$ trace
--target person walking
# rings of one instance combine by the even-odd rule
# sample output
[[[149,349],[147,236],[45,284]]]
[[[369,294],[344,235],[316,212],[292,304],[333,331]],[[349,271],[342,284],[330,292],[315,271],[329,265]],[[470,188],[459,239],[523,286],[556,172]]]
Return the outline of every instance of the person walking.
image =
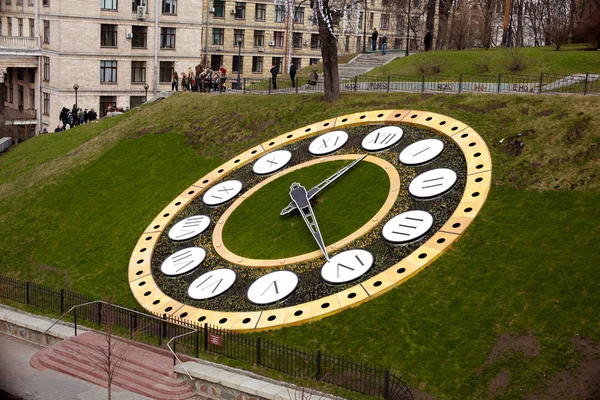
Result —
[[[375,28],[372,34],[372,38],[371,36],[372,42],[372,51],[376,51],[377,47],[377,43],[378,33],[376,28]]]
[[[425,51],[428,52],[431,50],[433,39],[433,34],[431,30],[429,29],[428,29],[424,39]]]
[[[381,47],[382,51],[382,55],[384,55],[386,54],[387,38],[386,34],[384,32],[382,39],[382,43]]]
[[[277,88],[276,81],[278,73],[278,69],[276,68],[274,64],[272,64],[272,69],[271,67],[270,72],[272,76],[272,84],[273,90],[276,90]]]
[[[173,73],[172,84],[172,91],[178,91],[178,87],[179,79],[177,72],[175,72]]]
[[[293,88],[295,88],[295,80],[296,72],[296,67],[295,63],[292,62],[290,66],[289,73],[291,81],[292,87]]]

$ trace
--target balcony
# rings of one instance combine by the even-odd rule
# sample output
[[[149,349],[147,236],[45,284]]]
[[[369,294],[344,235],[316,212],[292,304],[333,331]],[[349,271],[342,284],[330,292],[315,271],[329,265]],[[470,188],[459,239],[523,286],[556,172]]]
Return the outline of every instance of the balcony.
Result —
[[[0,49],[9,48],[7,49],[32,50],[39,50],[40,47],[39,42],[39,38],[33,37],[26,37],[4,36],[0,36]]]
[[[0,36],[0,66],[4,68],[11,67],[30,67],[35,68],[38,66],[37,57],[41,55],[41,50],[39,40],[39,38],[33,37]]]

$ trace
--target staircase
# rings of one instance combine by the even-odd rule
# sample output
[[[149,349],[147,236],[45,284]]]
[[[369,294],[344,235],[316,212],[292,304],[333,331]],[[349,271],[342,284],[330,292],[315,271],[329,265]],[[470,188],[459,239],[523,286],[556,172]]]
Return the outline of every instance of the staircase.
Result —
[[[195,398],[195,395],[189,386],[173,372],[173,359],[168,352],[157,349],[151,349],[130,341],[120,341],[116,351],[123,349],[126,356],[112,382],[113,387],[118,387],[155,399],[174,400]],[[52,369],[102,386],[107,387],[106,373],[93,361],[103,359],[100,353],[102,349],[106,349],[106,337],[99,333],[89,331],[47,348],[35,354],[30,361],[31,366],[37,369]]]
[[[340,79],[347,79],[364,74],[377,67],[387,64],[397,58],[404,57],[404,52],[389,52],[384,56],[379,52],[377,53],[368,53],[360,54],[355,58],[346,64],[339,64],[338,68]]]

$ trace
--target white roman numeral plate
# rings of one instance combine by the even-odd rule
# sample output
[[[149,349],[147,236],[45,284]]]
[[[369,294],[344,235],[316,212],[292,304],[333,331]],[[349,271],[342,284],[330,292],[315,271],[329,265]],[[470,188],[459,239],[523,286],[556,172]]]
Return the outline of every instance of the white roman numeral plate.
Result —
[[[452,170],[445,168],[440,168],[425,172],[417,176],[409,185],[409,193],[415,197],[420,198],[431,198],[442,194],[452,188],[457,179],[457,174]]]
[[[185,241],[197,236],[203,232],[207,229],[210,223],[210,218],[205,215],[197,215],[195,216],[189,217],[182,220],[175,224],[169,231],[168,236],[170,240],[177,241]]]
[[[352,281],[358,278],[367,272],[373,264],[374,259],[372,254],[365,250],[357,249],[345,251],[337,254],[324,264],[321,270],[321,276],[326,282],[338,284]]]
[[[188,296],[197,300],[205,300],[222,294],[232,286],[236,279],[236,273],[229,269],[225,268],[207,272],[196,279],[190,284],[188,290]]]
[[[400,214],[394,217],[385,224],[382,231],[383,237],[388,241],[394,243],[404,243],[412,241],[421,237],[430,229],[433,224],[433,217],[427,211],[412,210]]]
[[[265,155],[255,162],[253,166],[253,171],[255,174],[262,175],[269,174],[279,170],[283,168],[291,161],[292,153],[286,150],[278,150]]]
[[[419,165],[430,161],[437,157],[444,149],[444,144],[441,140],[435,139],[426,139],[414,143],[405,148],[400,154],[399,161],[405,165]]]
[[[324,134],[320,136],[313,140],[309,146],[309,152],[313,155],[323,155],[332,153],[336,151],[346,144],[345,143],[348,141],[348,134],[344,131],[333,131]]]
[[[399,142],[403,135],[403,130],[396,126],[385,126],[370,133],[364,138],[361,145],[364,150],[371,151],[378,151],[386,149],[393,146]]]
[[[232,199],[239,194],[243,186],[242,182],[235,180],[230,180],[218,184],[209,189],[203,196],[203,201],[206,205],[210,206],[214,206],[222,204]]]
[[[273,303],[282,300],[293,292],[297,286],[298,282],[298,278],[296,274],[290,271],[276,271],[263,276],[255,281],[248,289],[247,296],[251,303],[260,305]]]
[[[206,255],[206,251],[199,247],[190,247],[181,250],[173,254],[166,259],[164,261],[161,266],[162,273],[169,276],[175,276],[187,273],[187,272],[191,271],[201,264]]]

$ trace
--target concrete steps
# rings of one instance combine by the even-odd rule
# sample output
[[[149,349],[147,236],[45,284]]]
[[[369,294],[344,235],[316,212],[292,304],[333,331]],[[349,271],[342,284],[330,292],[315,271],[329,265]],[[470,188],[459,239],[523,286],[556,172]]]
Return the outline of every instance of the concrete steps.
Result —
[[[145,349],[126,340],[124,347],[126,356],[112,382],[113,386],[119,387],[154,399],[179,400],[194,398],[195,394],[189,386],[173,372],[173,362],[172,357]],[[106,347],[105,336],[95,332],[86,332],[38,352],[31,358],[30,363],[35,369],[52,369],[102,386],[107,387],[106,373],[93,360],[102,360],[101,349]]]
[[[360,54],[348,64],[340,64],[338,67],[339,75],[341,79],[347,79],[362,75],[377,67],[387,64],[397,58],[403,57],[405,53],[394,52],[396,53],[388,53],[384,56],[380,53],[374,53]]]

